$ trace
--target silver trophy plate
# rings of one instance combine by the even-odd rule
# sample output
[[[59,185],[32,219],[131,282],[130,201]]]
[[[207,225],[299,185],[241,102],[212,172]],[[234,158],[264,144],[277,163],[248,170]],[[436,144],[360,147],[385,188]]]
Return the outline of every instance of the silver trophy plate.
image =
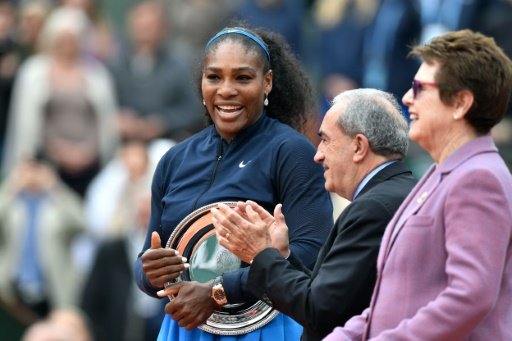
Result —
[[[220,203],[214,203],[199,208],[184,218],[173,231],[165,247],[177,250],[179,254],[187,258],[190,265],[189,269],[183,272],[175,281],[166,283],[166,288],[180,281],[188,281],[207,282],[227,272],[237,270],[247,265],[232,253],[220,245],[217,240],[210,210]],[[198,328],[210,333],[220,335],[242,335],[258,329],[269,322],[278,314],[276,310],[262,300],[250,302],[224,305],[220,310],[215,310],[205,323]],[[222,202],[231,207],[237,206],[235,202]]]

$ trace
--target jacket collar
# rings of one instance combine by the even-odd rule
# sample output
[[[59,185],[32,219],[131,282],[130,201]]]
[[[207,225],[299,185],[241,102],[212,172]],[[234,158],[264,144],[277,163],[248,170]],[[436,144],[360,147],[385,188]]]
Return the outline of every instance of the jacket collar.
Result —
[[[445,174],[450,172],[468,159],[478,154],[490,152],[497,152],[498,150],[493,141],[492,137],[490,135],[486,135],[474,139],[468,142],[455,151],[445,160],[437,166],[438,170],[441,174]]]
[[[387,166],[381,170],[371,178],[369,182],[365,185],[359,193],[357,198],[361,196],[369,190],[376,185],[389,179],[400,174],[409,173],[412,177],[412,173],[402,161],[397,161]]]
[[[236,135],[231,144],[237,144],[244,140],[249,136],[252,136],[261,131],[264,131],[266,126],[271,119],[267,116],[265,112],[263,112],[256,122],[248,127],[244,129],[237,135]],[[211,126],[211,138],[216,139],[222,139],[222,138],[216,129],[214,123]]]

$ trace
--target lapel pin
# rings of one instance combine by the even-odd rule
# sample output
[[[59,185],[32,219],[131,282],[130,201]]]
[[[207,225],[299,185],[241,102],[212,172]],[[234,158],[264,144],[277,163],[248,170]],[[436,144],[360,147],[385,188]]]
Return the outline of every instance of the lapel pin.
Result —
[[[426,192],[424,192],[418,197],[417,202],[418,204],[422,204],[426,199],[427,198],[429,193],[425,191]]]

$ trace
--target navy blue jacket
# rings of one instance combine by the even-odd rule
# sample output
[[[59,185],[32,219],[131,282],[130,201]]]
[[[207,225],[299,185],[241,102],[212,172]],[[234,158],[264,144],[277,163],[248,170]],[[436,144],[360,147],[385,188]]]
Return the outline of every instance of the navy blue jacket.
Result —
[[[157,289],[151,286],[142,270],[140,256],[150,245],[150,238],[152,231],[158,231],[164,247],[173,230],[183,218],[196,209],[208,204],[221,201],[254,200],[272,213],[275,205],[282,202],[287,222],[291,249],[308,267],[312,268],[316,260],[319,249],[323,244],[332,226],[332,205],[329,195],[324,189],[323,168],[312,160],[316,151],[313,146],[305,137],[288,126],[263,114],[257,122],[243,131],[229,144],[220,137],[213,125],[170,149],[160,160],[153,178],[151,215],[148,234],[142,251],[136,263],[136,280],[139,288],[155,297]],[[245,288],[247,280],[248,268],[223,274],[223,284],[230,303],[242,302],[254,297]]]

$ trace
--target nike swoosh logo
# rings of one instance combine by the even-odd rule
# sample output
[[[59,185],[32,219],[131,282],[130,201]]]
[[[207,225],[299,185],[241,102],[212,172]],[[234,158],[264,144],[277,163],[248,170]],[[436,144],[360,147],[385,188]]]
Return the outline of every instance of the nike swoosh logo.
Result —
[[[247,166],[247,164],[248,164],[252,161],[249,161],[245,163],[243,162],[245,161],[241,161],[239,164],[239,168],[243,168]]]

